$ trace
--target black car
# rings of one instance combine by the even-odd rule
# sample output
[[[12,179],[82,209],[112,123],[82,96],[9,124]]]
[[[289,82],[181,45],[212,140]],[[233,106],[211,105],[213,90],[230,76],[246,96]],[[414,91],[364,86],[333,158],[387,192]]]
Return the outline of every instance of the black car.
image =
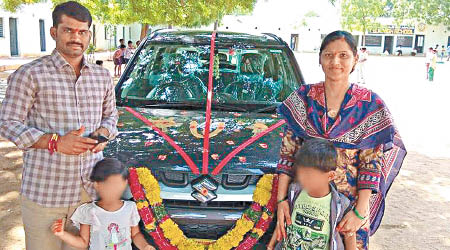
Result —
[[[161,197],[171,217],[189,238],[216,239],[224,234],[234,223],[251,203],[256,182],[264,173],[274,173],[277,165],[283,128],[278,128],[247,147],[226,164],[218,175],[210,175],[218,184],[215,199],[203,202],[193,197],[192,182],[198,178],[189,168],[183,158],[175,151],[173,147],[153,130],[123,108],[130,107],[149,118],[151,122],[174,140],[193,160],[197,166],[202,167],[203,136],[210,56],[211,31],[166,31],[162,30],[153,33],[144,40],[127,66],[116,87],[117,104],[120,116],[118,125],[120,134],[111,142],[105,151],[105,156],[117,158],[129,166],[147,166],[158,180],[161,187]],[[276,107],[304,82],[294,55],[285,42],[273,34],[254,35],[241,33],[218,32],[215,41],[215,58],[210,146],[209,171],[211,172],[224,157],[244,141],[280,120],[276,113]]]

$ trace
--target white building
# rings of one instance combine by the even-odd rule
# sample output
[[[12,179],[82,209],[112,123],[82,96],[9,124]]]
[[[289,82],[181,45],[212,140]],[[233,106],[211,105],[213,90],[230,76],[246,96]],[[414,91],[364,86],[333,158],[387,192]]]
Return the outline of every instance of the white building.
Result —
[[[403,25],[398,26],[394,25],[394,18],[380,18],[379,22],[383,26],[378,29],[369,31],[366,35],[366,41],[365,46],[370,53],[376,54],[380,54],[387,51],[391,54],[397,54],[397,51],[401,50],[403,55],[410,55],[413,50],[416,50],[418,54],[426,52],[429,47],[435,48],[437,44],[440,50],[443,44],[445,48],[450,45],[450,31],[443,25],[429,25],[422,23],[411,21],[407,22]],[[359,38],[359,45],[362,46],[362,39],[361,32],[355,32]]]
[[[229,31],[262,33],[266,32],[273,33],[279,36],[289,44],[292,49],[299,51],[316,51],[320,48],[321,41],[325,35],[333,31],[342,29],[341,18],[340,2],[336,0],[335,7],[327,0],[259,0],[256,5],[252,14],[247,16],[225,16],[218,28],[219,31]],[[428,25],[421,23],[417,23],[413,21],[399,27],[394,26],[394,18],[380,18],[379,22],[385,26],[378,30],[369,32],[366,36],[366,46],[369,52],[373,54],[381,54],[387,49],[391,54],[400,48],[400,44],[404,55],[409,55],[414,48],[420,53],[430,47],[435,47],[438,43],[439,47],[450,45],[450,32],[442,25],[438,26]],[[362,32],[352,31],[358,41],[358,45],[362,46]],[[212,25],[203,28],[212,29]]]
[[[20,56],[20,57],[48,55],[55,47],[55,43],[50,34],[50,29],[53,24],[52,17],[52,3],[49,1],[31,5],[24,5],[15,13],[8,12],[0,9],[0,56],[3,57]],[[129,39],[134,43],[140,38],[141,24],[123,25],[104,25],[94,21],[91,27],[92,37],[91,42],[96,48],[96,50],[108,50],[116,48],[119,43],[119,39],[123,38],[126,43]]]

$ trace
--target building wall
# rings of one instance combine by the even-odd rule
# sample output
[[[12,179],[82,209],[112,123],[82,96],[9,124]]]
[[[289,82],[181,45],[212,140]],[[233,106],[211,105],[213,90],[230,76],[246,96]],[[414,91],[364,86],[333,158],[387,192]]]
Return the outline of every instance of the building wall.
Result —
[[[297,51],[316,51],[319,49],[322,35],[327,34],[335,30],[341,29],[340,18],[340,9],[334,6],[327,0],[316,0],[312,1],[306,0],[261,0],[256,3],[254,10],[251,15],[231,16],[225,16],[217,29],[220,31],[228,31],[250,33],[272,33],[282,38],[287,44],[291,45],[291,37],[297,35],[298,39],[292,43]],[[199,29],[213,30],[213,24]],[[311,12],[317,14],[317,17],[304,17]]]
[[[10,35],[9,18],[17,18],[17,33],[18,51],[20,57],[39,56],[50,54],[55,47],[55,42],[50,34],[50,29],[53,25],[52,16],[52,4],[50,1],[31,5],[26,5],[22,7],[15,13],[11,13],[0,9],[0,16],[3,20],[3,37],[0,37],[0,57],[11,57],[10,42]],[[92,36],[91,43],[95,44],[97,50],[107,50],[116,48],[119,43],[119,39],[124,38],[126,42],[131,39],[135,43],[140,38],[141,24],[121,25],[115,25],[117,31],[115,37],[111,31],[105,38],[105,25],[94,21],[91,30],[93,32],[95,26],[95,43]],[[44,20],[45,44],[45,50],[41,52],[40,37],[40,31],[39,20]],[[125,33],[123,29],[125,27]]]
[[[15,13],[6,12],[0,9],[0,16],[3,20],[3,37],[0,38],[0,56],[11,56],[10,43],[10,35],[9,18],[17,18],[17,36],[19,56],[38,56],[43,54],[47,54],[55,47],[55,43],[49,33],[50,28],[52,25],[51,11],[50,10],[52,6],[51,3],[41,3],[30,6],[24,6]],[[40,19],[44,20],[46,49],[45,51],[41,51],[39,21]]]

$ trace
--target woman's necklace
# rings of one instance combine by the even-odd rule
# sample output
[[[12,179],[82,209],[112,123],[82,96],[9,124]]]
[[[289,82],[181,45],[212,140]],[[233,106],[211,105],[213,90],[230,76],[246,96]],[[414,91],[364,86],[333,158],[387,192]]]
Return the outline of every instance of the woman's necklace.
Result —
[[[330,108],[328,108],[328,104],[326,92],[325,85],[324,87],[325,102],[325,106],[327,113],[328,117],[335,119],[338,116],[339,110],[334,109]],[[341,105],[342,107],[343,100],[342,101]],[[345,98],[345,93],[344,96]],[[342,99],[344,98],[340,98]]]

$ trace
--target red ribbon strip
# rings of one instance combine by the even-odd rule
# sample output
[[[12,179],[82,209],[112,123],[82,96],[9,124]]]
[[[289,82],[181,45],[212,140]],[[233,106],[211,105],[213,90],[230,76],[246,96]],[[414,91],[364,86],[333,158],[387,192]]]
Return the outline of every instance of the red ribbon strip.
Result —
[[[206,112],[206,120],[204,133],[203,150],[203,161],[202,174],[206,175],[208,172],[209,154],[210,140],[209,136],[210,132],[211,120],[211,115],[213,92],[213,81],[214,59],[215,41],[216,35],[216,31],[214,31],[211,36],[210,60],[209,66],[208,87],[207,95]]]
[[[181,147],[172,139],[166,134],[158,128],[151,122],[141,114],[130,107],[125,107],[125,109],[137,118],[142,121],[147,125],[149,126],[156,132],[166,140],[181,156],[184,159],[191,170],[195,175],[199,175],[199,170],[198,168],[193,161]]]
[[[281,126],[286,122],[285,120],[281,120],[276,123],[272,125],[268,128],[262,132],[252,137],[240,145],[227,155],[217,166],[212,173],[212,175],[217,175],[228,162],[237,154],[249,145],[253,143],[268,133]]]

